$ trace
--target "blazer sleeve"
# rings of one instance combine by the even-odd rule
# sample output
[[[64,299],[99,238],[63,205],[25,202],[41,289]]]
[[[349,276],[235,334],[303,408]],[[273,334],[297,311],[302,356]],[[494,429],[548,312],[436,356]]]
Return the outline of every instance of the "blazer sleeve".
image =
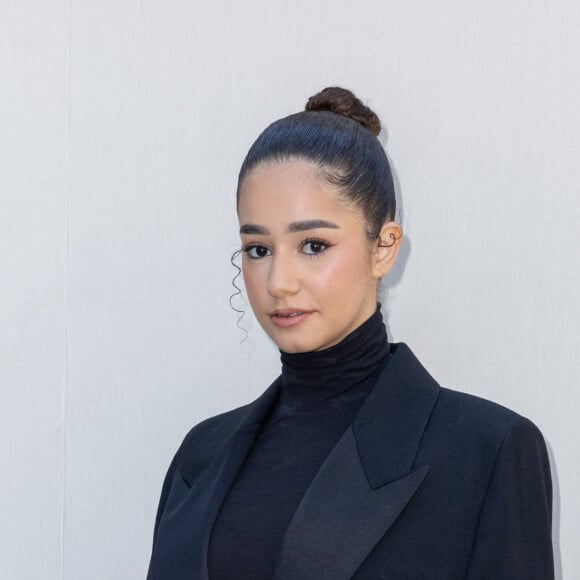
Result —
[[[174,475],[177,467],[179,452],[179,450],[174,456],[164,478],[154,524],[153,539],[153,544],[155,541],[161,517],[164,511]]]
[[[551,528],[552,504],[552,486],[549,462],[543,437],[535,425],[526,419],[518,416],[518,421],[505,435],[497,457],[481,511],[467,575],[468,580],[512,580],[516,579],[537,580],[553,580],[554,574]]]

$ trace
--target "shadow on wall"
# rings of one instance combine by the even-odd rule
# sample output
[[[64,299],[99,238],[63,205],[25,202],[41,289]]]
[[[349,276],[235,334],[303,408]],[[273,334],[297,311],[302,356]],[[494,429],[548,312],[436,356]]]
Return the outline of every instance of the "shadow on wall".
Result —
[[[559,478],[556,466],[556,462],[552,447],[549,441],[545,440],[549,458],[552,477],[553,497],[552,535],[553,541],[555,576],[555,580],[563,580],[563,576],[561,556],[560,541],[561,504]]]
[[[392,334],[389,321],[390,303],[389,297],[390,291],[396,287],[402,279],[411,253],[411,242],[403,229],[403,237],[395,265],[389,274],[381,283],[379,295],[382,306],[383,317],[389,340],[392,340]],[[402,225],[404,215],[402,198],[400,194],[400,181],[397,173],[390,158],[389,159],[394,185],[397,209],[395,221]]]
[[[409,238],[403,233],[403,237],[395,265],[386,278],[382,281],[380,289],[380,300],[382,305],[382,309],[384,321],[386,327],[389,340],[392,340],[393,335],[391,331],[389,318],[390,310],[390,301],[389,297],[391,290],[395,288],[401,281],[411,252],[411,246]]]

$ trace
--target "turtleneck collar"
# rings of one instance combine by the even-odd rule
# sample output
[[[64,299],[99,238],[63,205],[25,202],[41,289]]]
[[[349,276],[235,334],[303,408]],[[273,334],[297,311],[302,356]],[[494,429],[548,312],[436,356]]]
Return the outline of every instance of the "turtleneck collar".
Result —
[[[379,304],[376,312],[360,326],[348,335],[339,343],[324,350],[301,353],[288,353],[281,351],[282,371],[282,389],[280,403],[287,407],[304,408],[347,392],[357,385],[367,382],[376,375],[389,351],[389,344]]]

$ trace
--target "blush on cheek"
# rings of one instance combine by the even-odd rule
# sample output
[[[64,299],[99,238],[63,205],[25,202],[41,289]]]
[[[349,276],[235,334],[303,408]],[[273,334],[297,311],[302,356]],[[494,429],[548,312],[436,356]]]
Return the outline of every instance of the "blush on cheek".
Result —
[[[366,286],[367,279],[372,277],[368,256],[365,252],[367,249],[354,244],[341,246],[340,251],[335,252],[331,259],[327,260],[321,267],[316,269],[316,276],[318,284],[325,287],[337,289],[343,287],[352,289],[354,284],[360,283],[362,285]]]

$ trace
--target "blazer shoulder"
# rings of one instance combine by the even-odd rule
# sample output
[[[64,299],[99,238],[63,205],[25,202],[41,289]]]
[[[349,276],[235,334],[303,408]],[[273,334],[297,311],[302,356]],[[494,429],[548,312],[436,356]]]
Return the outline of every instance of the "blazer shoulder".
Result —
[[[154,538],[156,537],[161,517],[165,509],[175,475],[179,472],[183,477],[183,473],[194,472],[204,468],[212,458],[214,453],[228,436],[240,423],[246,415],[246,411],[249,405],[243,406],[206,419],[195,425],[185,436],[181,444],[174,455],[165,476],[162,488],[155,521]]]
[[[488,444],[497,449],[508,434],[513,433],[516,438],[542,439],[541,433],[533,422],[518,413],[499,404],[477,396],[442,386],[430,375],[405,343],[397,343],[392,345],[391,361],[385,370],[389,374],[388,379],[399,385],[395,400],[410,399],[409,395],[413,394],[416,400],[421,399],[426,402],[434,399],[434,404],[431,408],[428,404],[424,407],[431,410],[430,416],[426,424],[426,432],[437,441],[445,441],[454,445]]]
[[[528,418],[502,405],[478,396],[450,389],[442,386],[435,411],[436,417],[443,420],[460,432],[466,430],[489,442],[496,442],[501,444],[507,437],[514,438],[519,438],[543,441],[543,437],[538,427]]]
[[[242,406],[219,414],[208,418],[193,426],[185,436],[176,454],[176,462],[178,467],[184,464],[189,464],[192,458],[199,455],[204,448],[210,448],[214,450],[219,447],[238,426],[246,415],[250,404],[247,404]],[[207,449],[207,453],[211,450]]]

